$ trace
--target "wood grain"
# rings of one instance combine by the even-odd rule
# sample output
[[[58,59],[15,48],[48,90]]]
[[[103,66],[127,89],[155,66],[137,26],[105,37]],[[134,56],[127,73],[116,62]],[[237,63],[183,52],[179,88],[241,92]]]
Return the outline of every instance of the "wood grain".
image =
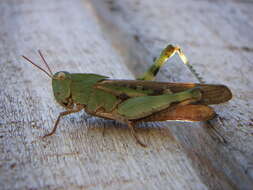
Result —
[[[0,5],[0,64],[1,68],[0,93],[0,183],[1,189],[195,189],[252,189],[253,185],[253,137],[252,100],[253,43],[252,2],[235,0],[223,1],[200,1],[194,0],[172,1],[140,1],[136,0],[120,1],[76,0],[72,1],[62,0],[58,1],[40,0],[1,0]],[[43,140],[40,137],[51,129],[56,118],[62,109],[53,98],[50,79],[44,74],[21,59],[22,54],[41,64],[37,50],[41,50],[53,71],[61,71],[95,73],[107,75],[114,79],[133,79],[147,68],[163,47],[169,43],[180,45],[204,80],[210,83],[221,83],[229,86],[232,90],[234,97],[229,103],[213,107],[220,117],[207,123],[194,123],[162,122],[140,124],[137,130],[139,138],[150,146],[143,148],[136,144],[126,126],[115,122],[92,117],[82,112],[65,117],[61,122],[56,134]],[[192,73],[175,56],[162,71],[158,79],[164,81],[197,82]]]

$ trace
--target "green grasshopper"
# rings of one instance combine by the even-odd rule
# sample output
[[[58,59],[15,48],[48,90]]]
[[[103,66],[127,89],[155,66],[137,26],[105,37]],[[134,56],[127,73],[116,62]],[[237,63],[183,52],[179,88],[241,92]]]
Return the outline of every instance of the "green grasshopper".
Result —
[[[95,116],[118,121],[122,123],[126,123],[130,129],[133,136],[140,145],[147,146],[139,140],[134,129],[135,124],[141,122],[147,122],[173,120],[190,121],[206,121],[214,118],[215,114],[214,110],[207,105],[214,104],[224,103],[232,98],[232,94],[228,87],[222,85],[190,83],[178,83],[158,82],[152,81],[166,61],[177,52],[184,64],[189,64],[188,60],[179,47],[171,45],[168,45],[161,53],[152,66],[140,77],[136,80],[113,80],[106,76],[96,74],[78,73],[71,73],[64,71],[53,73],[39,50],[39,54],[48,71],[37,65],[27,57],[23,56],[23,58],[47,74],[52,80],[52,85],[54,96],[57,102],[67,110],[60,113],[51,132],[43,136],[45,137],[54,134],[61,118],[66,115],[84,110],[89,114]]]

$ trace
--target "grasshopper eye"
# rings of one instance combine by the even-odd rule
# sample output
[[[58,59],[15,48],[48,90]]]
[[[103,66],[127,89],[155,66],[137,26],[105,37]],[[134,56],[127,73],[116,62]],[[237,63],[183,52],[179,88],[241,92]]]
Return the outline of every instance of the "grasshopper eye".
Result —
[[[64,80],[66,78],[66,74],[63,72],[59,72],[57,76],[58,79],[60,80]]]

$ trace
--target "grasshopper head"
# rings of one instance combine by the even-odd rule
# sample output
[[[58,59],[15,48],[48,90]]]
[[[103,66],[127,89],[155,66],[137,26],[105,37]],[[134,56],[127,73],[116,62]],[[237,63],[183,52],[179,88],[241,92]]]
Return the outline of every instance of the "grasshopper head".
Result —
[[[33,65],[42,71],[48,76],[52,79],[52,86],[54,95],[57,102],[61,105],[65,107],[67,107],[70,96],[71,95],[70,90],[71,78],[71,74],[67,72],[63,71],[58,72],[53,75],[53,74],[49,66],[43,56],[41,52],[38,49],[38,52],[43,61],[44,64],[48,70],[48,71],[44,69],[40,66],[36,64],[31,60],[25,56],[21,56]]]
[[[71,79],[71,74],[67,72],[63,71],[62,71],[55,73],[52,78],[52,85],[53,91],[56,101],[62,105],[62,106],[66,106],[68,102],[68,98],[70,97],[71,93],[70,89]]]

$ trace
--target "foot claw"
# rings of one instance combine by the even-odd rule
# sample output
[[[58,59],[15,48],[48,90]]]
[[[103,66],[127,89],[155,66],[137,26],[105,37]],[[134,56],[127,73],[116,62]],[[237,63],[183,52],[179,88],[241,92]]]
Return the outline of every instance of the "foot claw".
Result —
[[[136,139],[137,143],[143,147],[146,148],[147,146],[147,145],[143,143],[138,139]]]

